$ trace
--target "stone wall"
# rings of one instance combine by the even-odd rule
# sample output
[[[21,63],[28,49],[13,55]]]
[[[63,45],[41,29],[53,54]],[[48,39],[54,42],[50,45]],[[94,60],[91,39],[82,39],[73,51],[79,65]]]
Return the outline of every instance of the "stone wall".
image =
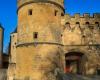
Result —
[[[100,44],[100,37],[99,39],[100,35],[100,14],[93,14],[93,16],[88,15],[90,14],[85,14],[82,16],[78,14],[73,15],[75,16],[71,16],[67,14],[63,17],[62,21],[62,25],[64,25],[64,30],[62,40],[63,38],[63,44],[66,45],[81,45],[96,44]]]
[[[100,28],[100,24],[99,26],[100,20],[100,14],[94,14],[93,16],[89,16],[89,14],[83,14],[85,15],[81,16],[78,14],[73,15],[75,16],[71,16],[67,14],[64,15],[64,9],[62,4],[63,0],[36,0],[19,0],[18,5],[18,22],[17,33],[12,34],[11,37],[12,35],[11,44],[12,42],[11,49],[11,58],[13,63],[9,65],[8,73],[9,79],[7,80],[10,80],[10,78],[20,79],[25,80],[23,79],[30,80],[28,79],[41,80],[59,80],[57,76],[58,76],[58,72],[64,72],[65,64],[65,55],[69,53],[70,52],[75,52],[79,53],[79,52],[83,53],[86,57],[86,60],[84,60],[85,65],[85,69],[84,73],[87,74],[92,74],[96,73],[96,69],[97,65],[100,65],[100,58],[99,60],[100,54]]]
[[[3,29],[0,24],[0,68],[2,68],[2,61],[3,49]]]
[[[7,80],[7,70],[5,69],[0,69],[0,80]]]

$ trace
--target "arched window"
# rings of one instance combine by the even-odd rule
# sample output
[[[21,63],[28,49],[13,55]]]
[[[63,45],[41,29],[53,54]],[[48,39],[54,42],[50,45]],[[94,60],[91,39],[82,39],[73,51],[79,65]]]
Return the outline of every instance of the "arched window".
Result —
[[[88,25],[89,25],[89,22],[84,23]]]
[[[66,21],[66,25],[69,25],[71,23],[67,22]]]
[[[95,22],[96,25],[99,26],[99,22]]]
[[[55,12],[55,16],[57,16],[58,11],[56,9]]]
[[[66,22],[65,25],[67,28],[67,29],[71,29],[70,24],[69,22]]]
[[[95,22],[95,24],[99,24],[99,22]]]

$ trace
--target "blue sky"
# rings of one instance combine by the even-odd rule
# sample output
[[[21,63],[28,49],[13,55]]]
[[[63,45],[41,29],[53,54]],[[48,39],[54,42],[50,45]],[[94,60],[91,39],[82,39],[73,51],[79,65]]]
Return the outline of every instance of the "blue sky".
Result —
[[[4,28],[5,29],[4,38],[4,51],[5,51],[7,47],[10,40],[10,33],[15,30],[17,23],[17,12],[16,14],[17,6],[17,0],[0,0],[0,22]],[[68,13],[72,15],[76,13],[81,13],[79,14],[88,13],[92,14],[95,13],[100,13],[100,0],[65,0],[65,4],[64,2],[65,5],[66,13]]]

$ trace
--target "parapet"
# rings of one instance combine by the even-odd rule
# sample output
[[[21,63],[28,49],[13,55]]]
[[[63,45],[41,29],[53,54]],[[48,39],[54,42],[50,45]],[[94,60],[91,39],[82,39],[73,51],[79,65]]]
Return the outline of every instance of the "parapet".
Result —
[[[64,1],[65,0],[17,0],[18,6],[18,8],[22,7],[24,5],[32,3],[39,3],[40,2],[45,3],[49,3],[61,6],[62,7],[63,7]]]
[[[81,15],[78,13],[73,15],[65,14],[65,15],[63,19],[65,20],[65,24],[66,23],[74,24],[79,23],[83,25],[87,23],[90,24],[96,24],[96,23],[100,24],[100,13],[95,13],[92,15],[88,14],[90,13],[85,13],[82,15]]]
[[[72,16],[69,14],[65,14],[65,17],[76,18],[100,18],[100,13],[95,13],[92,15],[88,14],[90,13],[85,13],[82,15],[81,15],[78,13],[77,13]]]
[[[96,13],[92,15],[94,16],[92,17],[96,18],[100,18],[100,13]]]

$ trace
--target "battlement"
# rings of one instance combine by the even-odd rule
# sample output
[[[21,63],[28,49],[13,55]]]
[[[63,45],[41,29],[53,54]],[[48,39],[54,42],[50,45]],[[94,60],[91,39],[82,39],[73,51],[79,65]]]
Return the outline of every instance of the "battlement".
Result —
[[[65,19],[65,23],[68,22],[72,24],[76,24],[78,22],[81,24],[87,24],[85,23],[92,24],[98,23],[99,25],[100,22],[100,13],[95,13],[92,15],[88,14],[90,13],[86,13],[82,15],[81,15],[77,13],[78,14],[75,14],[72,16],[68,14],[65,14],[64,19]]]
[[[18,5],[18,9],[19,8],[27,4],[34,3],[41,3],[39,2],[44,3],[49,3],[61,6],[62,8],[63,6],[64,0],[17,0]]]
[[[77,13],[72,16],[69,14],[65,14],[65,17],[74,18],[100,18],[100,13],[95,13],[92,15],[88,14],[90,13],[85,13],[82,15],[79,14],[81,13]]]
[[[90,13],[86,13],[82,15],[81,16],[78,12],[77,14],[75,14],[72,16],[68,14],[65,14],[65,16],[63,18],[64,21],[63,22],[62,21],[63,25],[67,23],[70,23],[72,25],[78,24],[78,23],[82,25],[91,24],[91,25],[94,24],[92,25],[97,24],[99,25],[100,23],[100,13],[95,13],[92,15],[88,14]]]

